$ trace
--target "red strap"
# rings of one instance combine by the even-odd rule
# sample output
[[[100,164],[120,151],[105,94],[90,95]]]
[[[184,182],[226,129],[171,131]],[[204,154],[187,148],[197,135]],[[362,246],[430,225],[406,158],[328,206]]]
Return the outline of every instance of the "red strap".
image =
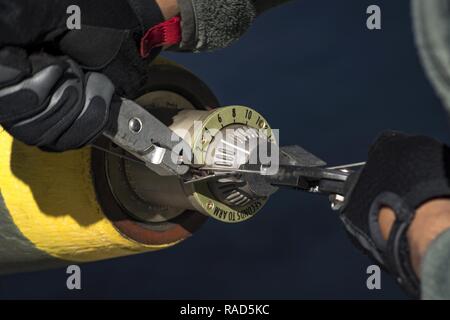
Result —
[[[177,16],[173,18],[154,26],[147,31],[141,41],[140,53],[142,58],[147,58],[153,48],[164,46],[169,46],[177,44],[181,42],[181,28],[180,24],[181,18]]]

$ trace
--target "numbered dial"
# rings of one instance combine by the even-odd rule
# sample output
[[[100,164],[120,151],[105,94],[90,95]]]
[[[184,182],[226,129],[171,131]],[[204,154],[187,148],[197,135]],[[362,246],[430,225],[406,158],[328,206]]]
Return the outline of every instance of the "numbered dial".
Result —
[[[193,143],[193,154],[196,163],[214,168],[232,170],[249,161],[249,157],[251,145],[250,141],[257,139],[273,142],[272,131],[267,122],[259,113],[250,108],[242,106],[229,106],[211,111],[201,123],[201,130],[197,130]],[[245,191],[242,187],[246,183],[240,175],[234,174],[216,179],[196,183],[194,197],[202,209],[201,211],[220,221],[231,223],[242,222],[254,216],[263,206],[267,202],[267,197],[255,197]]]

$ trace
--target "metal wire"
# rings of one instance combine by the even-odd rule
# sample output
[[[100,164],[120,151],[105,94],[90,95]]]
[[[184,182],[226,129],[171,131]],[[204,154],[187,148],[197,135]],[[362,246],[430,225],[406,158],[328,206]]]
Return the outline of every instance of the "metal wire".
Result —
[[[123,159],[126,160],[143,165],[145,165],[145,163],[143,161],[129,157],[125,155],[118,153],[116,153],[110,150],[100,146],[93,144],[90,146],[93,147],[93,148],[104,152],[109,154]]]

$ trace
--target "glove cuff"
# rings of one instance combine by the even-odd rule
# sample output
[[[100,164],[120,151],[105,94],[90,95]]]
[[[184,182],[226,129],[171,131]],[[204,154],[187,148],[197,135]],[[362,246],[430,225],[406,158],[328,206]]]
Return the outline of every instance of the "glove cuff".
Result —
[[[196,24],[194,10],[193,5],[191,1],[181,0],[177,0],[180,11],[181,18],[182,41],[179,46],[180,51],[189,51],[193,50],[196,46]]]
[[[418,297],[420,290],[420,283],[412,267],[407,236],[407,231],[415,215],[415,209],[406,203],[404,199],[400,198],[397,194],[390,192],[384,192],[375,199],[371,207],[369,214],[369,227],[372,238],[375,244],[374,250],[382,257],[382,262],[385,266],[395,277],[400,286],[409,294],[414,297]],[[389,237],[387,241],[382,237],[379,221],[379,213],[382,207],[388,207],[393,210],[396,219],[391,229]]]

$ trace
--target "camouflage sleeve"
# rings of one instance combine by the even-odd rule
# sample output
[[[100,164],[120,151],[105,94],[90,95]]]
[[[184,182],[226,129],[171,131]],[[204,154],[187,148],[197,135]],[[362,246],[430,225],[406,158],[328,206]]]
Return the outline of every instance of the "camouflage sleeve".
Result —
[[[421,282],[422,299],[450,299],[450,230],[447,230],[435,239],[430,245],[422,263]]]
[[[444,105],[447,111],[450,112],[450,12],[448,9],[450,5],[450,0],[436,0],[430,1],[416,0],[412,0],[411,3],[414,37],[421,61],[427,76]]]

